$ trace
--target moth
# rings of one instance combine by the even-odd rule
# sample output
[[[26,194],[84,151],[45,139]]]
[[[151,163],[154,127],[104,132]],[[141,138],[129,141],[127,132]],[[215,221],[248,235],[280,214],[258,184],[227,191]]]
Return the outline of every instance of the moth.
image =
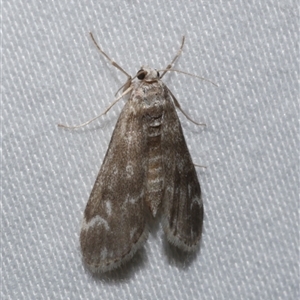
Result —
[[[180,122],[175,107],[179,109],[188,117],[182,110],[178,102],[171,92],[161,79],[166,72],[173,71],[172,65],[181,53],[184,42],[184,37],[179,51],[171,63],[163,71],[162,76],[158,71],[147,66],[143,66],[133,78],[105,54],[96,42],[91,34],[92,39],[100,51],[111,63],[125,74],[128,78],[122,94],[105,112],[109,110],[113,104],[126,94],[129,94],[129,99],[122,110],[117,122],[105,157],[84,212],[80,236],[80,243],[84,262],[92,272],[105,272],[116,268],[131,258],[147,239],[149,218],[156,216],[159,209],[161,210],[163,228],[169,242],[184,251],[193,251],[200,240],[203,220],[203,203],[201,197],[201,191],[195,168],[185,140]]]

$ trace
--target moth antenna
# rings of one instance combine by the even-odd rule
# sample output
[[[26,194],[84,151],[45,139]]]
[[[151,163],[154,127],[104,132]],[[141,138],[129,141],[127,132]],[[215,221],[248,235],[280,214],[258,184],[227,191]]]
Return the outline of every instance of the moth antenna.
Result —
[[[61,124],[58,124],[58,127],[66,128],[70,129],[74,129],[86,126],[87,125],[97,119],[103,115],[105,115],[120,99],[131,91],[134,88],[130,87],[117,98],[104,112],[90,120],[86,122],[79,125],[74,126],[70,126]]]
[[[199,79],[210,83],[217,87],[218,87],[218,85],[212,81],[203,77],[190,73],[183,71],[175,69],[161,69],[156,71],[158,71],[158,72],[162,71],[169,72],[175,72],[184,74],[190,76],[195,77]]]
[[[204,123],[200,123],[196,122],[189,117],[184,111],[181,107],[178,101],[170,90],[168,88],[168,90],[172,97],[175,105],[183,114],[185,117],[193,123],[200,126],[206,126],[206,124]]]
[[[185,40],[185,36],[183,34],[182,41],[180,48],[170,64],[164,69],[161,71],[164,71],[162,75],[159,77],[162,78],[168,70],[172,68],[173,65],[180,55],[181,55]]]
[[[122,72],[128,77],[128,82],[130,78],[131,80],[131,76],[120,66],[105,53],[100,47],[97,43],[94,37],[93,36],[93,35],[90,31],[90,35],[95,45],[102,55],[103,55],[108,59],[111,64]]]

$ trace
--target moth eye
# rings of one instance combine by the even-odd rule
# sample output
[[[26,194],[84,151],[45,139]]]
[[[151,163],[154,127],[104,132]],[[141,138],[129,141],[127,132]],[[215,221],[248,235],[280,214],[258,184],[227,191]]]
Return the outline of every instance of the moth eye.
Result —
[[[157,70],[157,76],[159,79],[160,75],[160,74]]]
[[[137,77],[139,80],[143,80],[145,77],[147,73],[147,72],[142,69],[137,72]]]

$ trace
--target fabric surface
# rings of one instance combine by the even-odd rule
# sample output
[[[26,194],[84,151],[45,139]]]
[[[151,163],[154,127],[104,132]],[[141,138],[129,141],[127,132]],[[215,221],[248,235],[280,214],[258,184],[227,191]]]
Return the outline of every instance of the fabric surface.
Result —
[[[2,212],[1,217],[1,299],[299,299],[299,87],[298,83],[299,73],[299,6],[296,1],[156,1],[70,1],[36,0],[30,1],[13,0],[2,2],[2,38],[1,179]],[[218,87],[199,79],[176,73],[166,73],[163,80],[174,94],[187,114],[196,121],[207,123],[206,129],[194,124],[178,112],[193,162],[208,168],[196,168],[202,189],[205,215],[200,250],[193,255],[183,257],[166,243],[160,222],[153,223],[147,243],[131,261],[113,274],[94,277],[82,264],[79,243],[80,225],[84,209],[110,140],[112,132],[125,100],[121,100],[104,116],[87,126],[77,130],[65,130],[57,127],[57,123],[76,125],[88,120],[101,113],[113,102],[115,93],[126,80],[125,76],[110,64],[98,51],[88,35],[90,30],[106,52],[130,74],[135,75],[141,65],[146,64],[158,69],[166,67],[179,48],[182,35],[186,35],[186,44],[175,68],[204,77],[217,83]]]

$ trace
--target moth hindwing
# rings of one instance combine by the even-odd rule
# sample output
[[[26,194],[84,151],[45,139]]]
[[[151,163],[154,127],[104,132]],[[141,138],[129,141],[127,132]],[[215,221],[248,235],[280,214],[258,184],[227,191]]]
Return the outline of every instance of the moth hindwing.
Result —
[[[150,212],[154,218],[158,209],[162,209],[163,228],[170,243],[185,251],[194,250],[201,236],[203,217],[203,207],[200,187],[194,165],[187,147],[180,122],[175,109],[176,100],[165,84],[161,81],[161,77],[157,71],[144,65],[138,72],[135,80],[129,79],[127,86],[130,92],[130,96],[123,109],[116,124],[105,158],[93,188],[84,213],[80,237],[80,242],[84,261],[92,272],[104,272],[115,268],[125,261],[131,258],[137,250],[146,240],[148,235],[147,222],[147,216]]]

